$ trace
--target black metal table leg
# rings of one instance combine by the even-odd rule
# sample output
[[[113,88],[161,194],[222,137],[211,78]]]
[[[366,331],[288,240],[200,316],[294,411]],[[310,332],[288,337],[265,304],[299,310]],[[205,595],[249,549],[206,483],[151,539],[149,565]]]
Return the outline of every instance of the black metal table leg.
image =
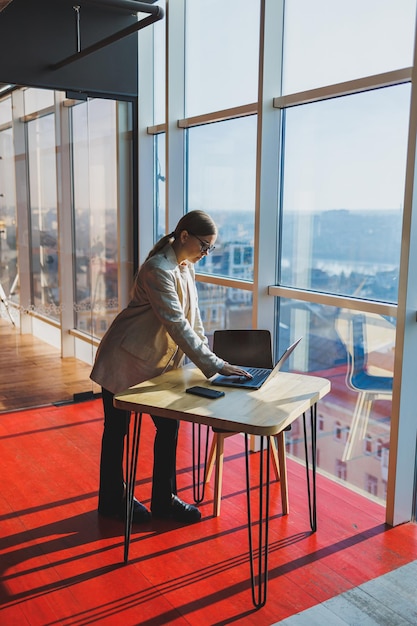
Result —
[[[208,448],[209,434],[210,427],[194,423],[192,425],[192,454],[193,476],[193,495],[195,503],[198,504],[204,500],[206,468],[207,468]],[[201,453],[202,430],[205,427],[206,434],[204,458],[203,466],[202,464]],[[203,472],[202,478],[201,476],[201,472]]]
[[[252,596],[253,603],[256,608],[260,608],[265,605],[267,597],[268,569],[269,527],[269,508],[270,486],[270,441],[269,437],[260,436],[260,458],[259,481],[259,518],[257,522],[252,521],[250,490],[249,449],[248,436],[245,432],[246,485],[247,499],[248,527],[250,569]],[[256,523],[258,523],[258,529],[257,550],[254,546],[253,534]],[[265,463],[264,446],[265,438],[266,440],[266,473],[264,467]],[[257,552],[257,571],[255,572],[256,563],[255,552]]]
[[[126,452],[126,513],[125,526],[124,549],[124,562],[127,564],[133,518],[133,510],[134,489],[136,477],[137,466],[140,435],[142,420],[142,414],[135,413],[134,416],[132,442],[130,442],[129,416],[127,419]]]
[[[311,446],[311,463],[310,463],[307,439],[306,414],[303,412],[304,441],[306,466],[306,471],[309,511],[310,525],[313,532],[317,531],[317,513],[316,490],[316,455],[317,433],[317,404],[314,404],[310,409]],[[310,466],[311,464],[312,485],[310,481]]]

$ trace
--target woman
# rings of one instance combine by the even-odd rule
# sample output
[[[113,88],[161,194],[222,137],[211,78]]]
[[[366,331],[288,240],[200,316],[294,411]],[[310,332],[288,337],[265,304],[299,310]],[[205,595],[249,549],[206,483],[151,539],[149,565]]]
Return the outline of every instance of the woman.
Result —
[[[211,217],[202,211],[192,211],[183,216],[172,233],[163,237],[153,248],[136,276],[129,305],[115,319],[100,343],[91,375],[92,379],[101,386],[104,409],[104,426],[100,466],[99,513],[107,517],[123,517],[125,512],[123,466],[124,441],[129,413],[113,406],[113,395],[133,385],[149,379],[171,369],[181,367],[185,354],[208,378],[215,374],[249,376],[245,371],[218,358],[209,348],[199,313],[195,283],[194,264],[213,250],[217,235],[217,228]],[[202,517],[198,508],[179,499],[176,486],[176,451],[179,422],[167,418],[152,416],[156,428],[151,503],[153,517],[172,519],[183,522],[196,522]],[[151,514],[145,506],[135,499],[133,521],[138,523],[150,520]]]

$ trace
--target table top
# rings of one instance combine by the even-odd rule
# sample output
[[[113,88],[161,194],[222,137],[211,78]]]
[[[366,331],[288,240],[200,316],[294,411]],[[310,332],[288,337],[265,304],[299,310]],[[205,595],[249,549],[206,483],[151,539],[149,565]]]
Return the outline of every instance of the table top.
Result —
[[[249,434],[269,436],[279,433],[330,391],[330,381],[316,376],[282,372],[255,391],[238,388],[222,388],[212,385],[197,367],[191,364],[146,381],[115,395],[114,405],[119,408],[139,413],[150,413],[158,416],[198,423],[235,432],[244,432]],[[212,400],[186,393],[185,389],[195,385],[224,390],[224,397]]]

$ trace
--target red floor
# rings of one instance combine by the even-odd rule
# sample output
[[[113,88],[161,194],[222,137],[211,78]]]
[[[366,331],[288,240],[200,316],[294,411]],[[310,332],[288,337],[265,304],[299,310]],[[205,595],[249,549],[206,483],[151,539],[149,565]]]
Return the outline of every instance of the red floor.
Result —
[[[288,461],[290,513],[285,519],[280,512],[279,482],[272,485],[268,598],[266,606],[258,611],[253,610],[250,594],[244,472],[243,437],[230,437],[226,442],[222,512],[219,518],[212,518],[212,487],[208,488],[202,508],[203,522],[187,527],[161,521],[133,530],[128,566],[123,564],[123,527],[121,523],[100,520],[96,513],[97,479],[102,420],[101,402],[97,401],[0,415],[1,489],[0,493],[1,555],[0,624],[7,626],[59,626],[96,624],[105,625],[198,625],[243,624],[270,625],[417,558],[417,525],[409,524],[390,529],[384,525],[384,511],[381,507],[319,476],[318,481],[318,532],[310,534],[304,468],[293,461]],[[136,495],[149,505],[153,431],[151,420],[145,417],[140,452],[140,465]],[[191,501],[191,425],[181,424],[178,465],[180,496]],[[252,454],[250,463],[256,468],[260,454]]]

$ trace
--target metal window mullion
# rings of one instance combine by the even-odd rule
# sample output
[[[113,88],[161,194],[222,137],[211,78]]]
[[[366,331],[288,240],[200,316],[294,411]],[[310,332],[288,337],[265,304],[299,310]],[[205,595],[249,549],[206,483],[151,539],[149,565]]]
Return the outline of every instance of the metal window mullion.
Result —
[[[64,95],[60,92],[55,92],[55,124],[56,150],[58,237],[59,246],[58,253],[58,274],[60,301],[61,357],[75,356],[75,342],[69,331],[74,328],[74,308],[73,304],[74,298],[74,258],[73,220],[72,172],[70,146],[70,110],[62,106]]]
[[[368,76],[353,80],[295,93],[278,96],[273,98],[273,107],[282,109],[295,106],[317,102],[377,89],[393,86],[410,82],[412,75],[412,68],[404,68],[380,74]]]
[[[154,238],[154,188],[152,182],[154,178],[154,137],[148,133],[148,126],[154,123],[154,64],[153,53],[150,59],[150,52],[154,50],[153,36],[153,26],[142,30],[138,44],[138,91],[139,95],[138,108],[138,149],[137,162],[138,174],[137,178],[138,216],[138,232],[134,234],[138,243],[138,259],[134,259],[135,265],[140,265],[145,259],[152,245]]]
[[[322,304],[326,306],[338,307],[393,317],[397,317],[398,306],[394,303],[388,303],[350,297],[334,294],[274,285],[268,286],[268,294],[275,297],[279,297],[302,301]]]
[[[409,521],[414,515],[413,502],[416,486],[414,482],[416,458],[417,423],[415,417],[416,398],[415,383],[415,356],[417,349],[417,292],[415,287],[417,282],[417,189],[415,184],[417,173],[416,149],[417,141],[417,47],[415,38],[414,61],[412,75],[409,130],[403,220],[399,283],[393,394],[392,402],[387,494],[386,520],[388,524],[395,525]],[[417,20],[414,31],[417,32]]]
[[[32,320],[30,315],[26,315],[23,311],[29,311],[31,307],[31,247],[29,234],[30,230],[29,199],[29,185],[28,158],[26,136],[26,125],[22,120],[24,109],[24,90],[17,90],[12,93],[13,129],[13,143],[15,158],[16,202],[17,230],[17,242],[19,277],[20,328],[22,333],[32,333]]]
[[[184,118],[185,104],[185,0],[166,0],[166,116],[166,201],[167,221],[166,232],[172,231],[183,214],[185,205],[184,195],[185,191],[185,169],[184,130],[178,127],[177,120]]]
[[[178,120],[177,124],[179,128],[188,128],[229,120],[256,114],[258,111],[258,103],[252,103],[250,104],[244,105],[218,111],[208,113],[188,118]]]
[[[133,225],[136,224],[137,196],[133,193],[135,178],[133,152],[135,144],[133,140],[133,118],[135,107],[133,103],[115,101],[116,128],[117,160],[117,226],[118,248],[118,300],[119,310],[127,305],[130,298],[130,292],[135,266],[135,261],[133,257],[134,243],[132,237]]]
[[[280,141],[280,113],[271,106],[272,98],[281,90],[282,54],[284,0],[262,0],[261,9],[258,100],[259,101],[257,150],[256,197],[255,220],[253,323],[253,327],[266,328],[275,336],[275,300],[268,295],[268,286],[276,282],[276,270],[279,252],[277,244],[280,165],[281,146]]]

